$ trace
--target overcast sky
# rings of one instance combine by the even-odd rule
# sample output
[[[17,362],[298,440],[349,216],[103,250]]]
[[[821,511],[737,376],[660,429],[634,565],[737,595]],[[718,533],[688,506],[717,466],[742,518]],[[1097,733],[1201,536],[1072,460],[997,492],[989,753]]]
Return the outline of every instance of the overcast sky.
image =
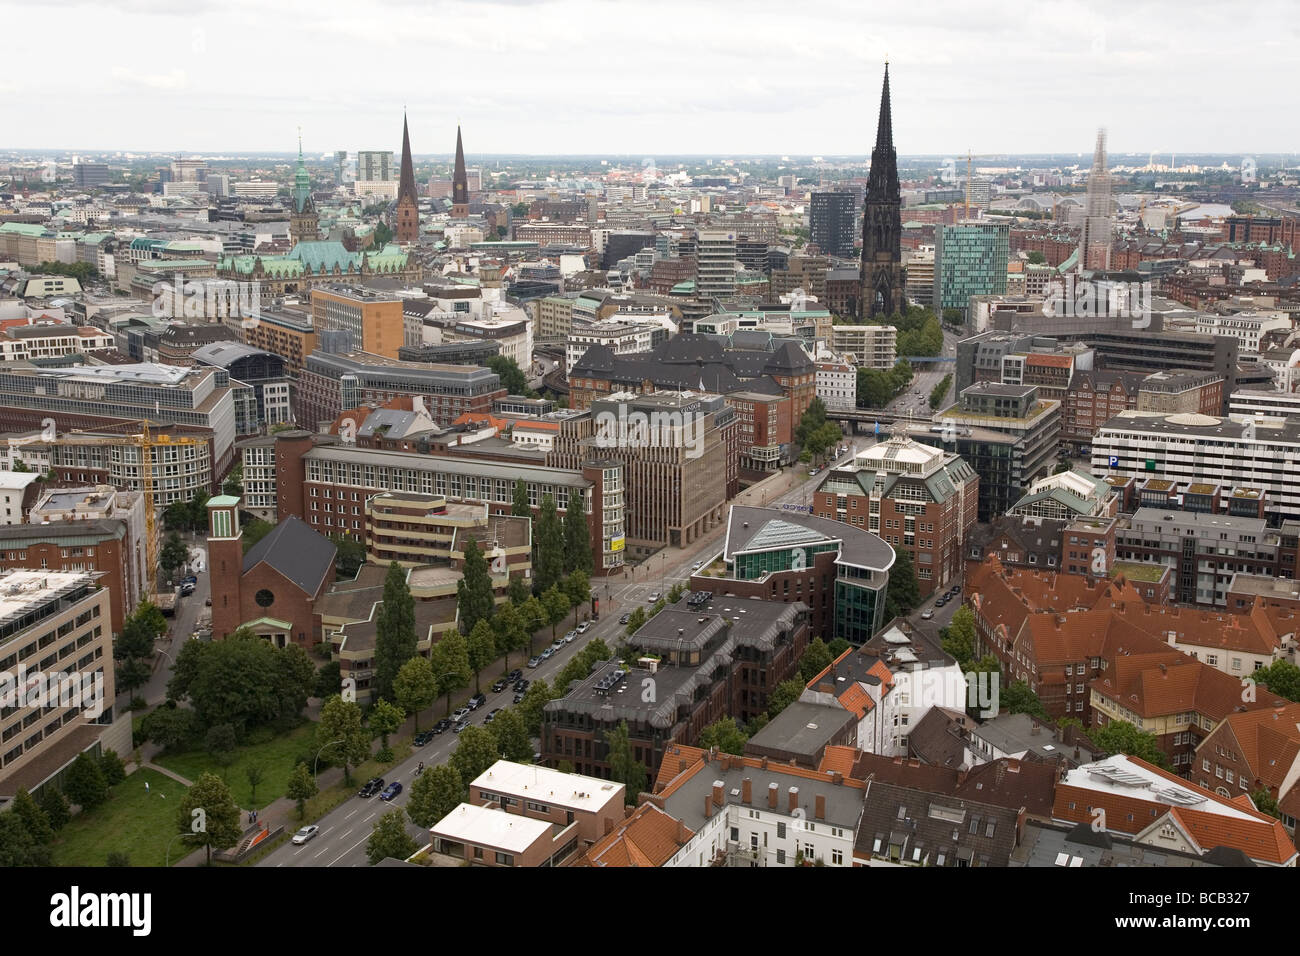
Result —
[[[458,118],[464,125],[467,154],[866,154],[874,138],[883,60],[890,58],[895,140],[901,154],[1090,151],[1097,126],[1109,127],[1111,152],[1265,152],[1300,151],[1294,87],[1300,16],[1288,0],[1145,2],[1141,0],[1054,0],[1050,3],[737,0],[439,0],[119,0],[115,3],[41,0],[42,22],[6,51],[0,98],[8,106],[0,147],[229,152],[294,148],[299,125],[309,154],[400,147],[402,108],[407,105],[415,154],[451,153]],[[9,25],[22,24],[24,8],[5,1],[0,10]]]

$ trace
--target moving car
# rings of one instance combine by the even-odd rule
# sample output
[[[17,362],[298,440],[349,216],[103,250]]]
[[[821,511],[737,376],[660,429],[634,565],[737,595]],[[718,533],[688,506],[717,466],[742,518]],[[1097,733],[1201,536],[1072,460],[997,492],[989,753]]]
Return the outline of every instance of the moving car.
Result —
[[[196,585],[198,581],[197,576],[193,575],[189,575],[181,579],[181,584],[194,584]]]
[[[656,602],[661,599],[662,594],[658,591],[653,591],[648,595],[647,599],[647,603],[652,604]]]
[[[471,711],[476,710],[486,703],[486,696],[481,693],[477,693],[471,697],[467,703],[467,705]]]
[[[702,567],[704,562],[700,561],[696,561],[692,566],[692,571],[698,571]]]
[[[380,800],[387,802],[392,800],[403,791],[403,786],[400,782],[394,781],[387,786],[379,795]]]
[[[625,625],[629,622],[630,618],[630,613],[624,613],[619,620],[619,624]]]
[[[188,596],[194,593],[195,589],[195,585],[192,583],[185,583],[180,586],[180,592],[181,596]]]
[[[809,469],[808,473],[809,477],[817,476],[818,471],[815,469]]]
[[[471,708],[467,707],[463,707],[458,709],[451,715],[451,719],[455,722],[459,722],[465,720],[471,714]]]
[[[432,731],[425,731],[415,735],[413,742],[415,746],[422,747],[431,742],[434,735]]]
[[[525,696],[525,692],[515,692],[513,699],[513,704],[520,704],[524,700]]]
[[[514,691],[518,693],[523,693],[527,691],[531,683],[529,680],[522,677],[516,681],[513,686]]]
[[[454,733],[460,734],[471,725],[467,717],[458,722],[453,729]]]
[[[927,608],[921,615],[922,620],[929,620],[933,618],[933,611]]]
[[[523,675],[521,669],[515,668],[510,671],[506,676],[506,680],[513,683],[523,679]]]
[[[492,722],[495,718],[501,711],[500,707],[489,712],[486,716],[484,720],[485,724]]]
[[[364,798],[368,798],[378,793],[383,789],[385,781],[382,778],[376,777],[368,780],[358,792],[358,796]]]
[[[318,835],[320,829],[318,825],[313,824],[302,827],[295,833],[292,839],[292,844],[299,845],[306,843]]]
[[[492,685],[491,689],[494,693],[499,692],[507,686],[508,682],[504,676],[496,680]]]
[[[452,727],[453,723],[449,718],[441,718],[434,726],[431,731],[432,734],[439,735]]]

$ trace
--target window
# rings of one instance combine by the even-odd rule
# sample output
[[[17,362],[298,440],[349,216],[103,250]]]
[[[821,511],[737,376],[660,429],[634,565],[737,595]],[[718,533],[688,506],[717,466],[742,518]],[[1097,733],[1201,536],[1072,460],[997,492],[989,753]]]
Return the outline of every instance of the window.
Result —
[[[841,850],[835,849],[837,850],[832,850],[831,856],[833,865],[843,865],[843,854]]]

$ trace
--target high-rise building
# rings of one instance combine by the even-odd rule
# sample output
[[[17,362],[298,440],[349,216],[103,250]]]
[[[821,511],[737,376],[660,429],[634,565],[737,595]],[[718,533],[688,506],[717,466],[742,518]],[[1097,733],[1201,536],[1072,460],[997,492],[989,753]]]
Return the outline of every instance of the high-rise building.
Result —
[[[75,185],[82,188],[90,188],[106,184],[109,179],[109,170],[107,164],[81,162],[73,164],[73,176]]]
[[[1107,166],[1106,131],[1100,128],[1097,135],[1093,164],[1088,177],[1085,212],[1078,253],[1078,269],[1085,271],[1109,269],[1113,234],[1111,181]]]
[[[1005,294],[1009,248],[1009,227],[1008,223],[968,220],[952,225],[941,226],[936,231],[933,307],[937,314],[948,308],[960,309],[965,316],[968,312],[970,297],[974,295]]]
[[[171,162],[171,181],[177,183],[205,183],[208,168],[206,161],[197,159],[176,159]]]
[[[458,124],[453,178],[452,199],[452,217],[457,219],[466,218],[469,214],[469,197],[467,176],[460,128]]]
[[[398,242],[416,242],[419,237],[419,224],[418,203],[414,175],[407,120],[404,114],[401,163],[397,202],[395,210],[395,237]]]
[[[823,254],[847,258],[853,255],[854,225],[854,195],[847,191],[813,192],[810,207],[810,223],[811,241],[817,244]]]
[[[357,180],[365,182],[387,182],[392,180],[393,151],[359,151],[357,162]]]
[[[697,233],[696,256],[696,293],[702,297],[716,296],[721,297],[731,296],[735,291],[736,234],[730,231],[705,229]]]
[[[339,150],[334,152],[334,163],[335,183],[340,184],[345,182],[346,176],[345,172],[347,167],[348,152],[345,150]]]
[[[902,312],[906,305],[905,278],[901,255],[901,199],[896,150],[893,144],[888,69],[886,64],[878,124],[877,142],[873,150],[864,208],[861,270],[862,292],[859,304],[860,317],[866,318]]]

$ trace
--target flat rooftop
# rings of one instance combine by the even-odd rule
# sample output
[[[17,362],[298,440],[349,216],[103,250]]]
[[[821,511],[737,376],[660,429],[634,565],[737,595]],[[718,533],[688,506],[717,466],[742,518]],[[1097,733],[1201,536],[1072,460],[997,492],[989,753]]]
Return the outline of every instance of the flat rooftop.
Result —
[[[471,799],[477,799],[477,791],[483,790],[501,795],[515,796],[574,811],[599,812],[613,800],[623,802],[625,786],[608,780],[554,770],[541,766],[499,760],[472,782]]]
[[[553,823],[496,809],[461,803],[458,807],[433,826],[430,831],[433,836],[467,844],[483,846],[517,855],[521,854],[551,832]]]
[[[44,604],[76,589],[94,583],[91,575],[79,572],[65,572],[25,570],[14,570],[0,575],[0,623],[19,617]]]

